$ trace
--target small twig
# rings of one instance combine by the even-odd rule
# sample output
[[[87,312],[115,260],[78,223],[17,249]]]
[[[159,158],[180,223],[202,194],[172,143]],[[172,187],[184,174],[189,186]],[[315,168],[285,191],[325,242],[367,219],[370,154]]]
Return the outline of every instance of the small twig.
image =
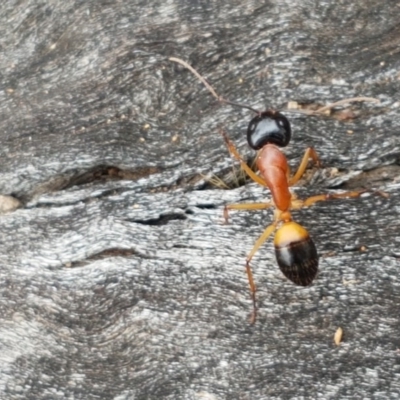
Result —
[[[356,102],[369,102],[380,103],[380,100],[375,98],[367,97],[361,97],[363,96],[359,97],[349,98],[337,101],[338,102],[331,103],[318,109],[313,112],[316,113],[320,113],[324,112],[333,108],[347,103]]]
[[[379,99],[367,97],[361,97],[363,96],[360,97],[348,98],[337,101],[338,102],[331,103],[316,110],[302,109],[287,109],[282,111],[286,112],[295,113],[307,115],[312,116],[317,116],[321,114],[338,106],[349,103],[354,102],[369,102],[380,103]]]

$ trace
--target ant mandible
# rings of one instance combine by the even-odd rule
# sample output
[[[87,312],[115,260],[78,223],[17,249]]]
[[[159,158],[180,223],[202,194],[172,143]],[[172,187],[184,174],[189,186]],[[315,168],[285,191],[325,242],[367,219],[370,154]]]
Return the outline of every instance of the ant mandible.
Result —
[[[206,87],[219,102],[249,109],[257,114],[250,122],[247,131],[247,140],[250,147],[258,152],[256,163],[260,176],[255,173],[246,163],[228,137],[226,131],[220,130],[232,156],[240,162],[242,168],[253,181],[269,189],[272,195],[272,201],[261,203],[246,203],[226,205],[224,209],[225,222],[228,220],[228,210],[260,210],[274,207],[274,219],[257,240],[246,259],[246,269],[253,306],[251,323],[255,322],[257,313],[256,290],[250,263],[254,255],[263,243],[275,232],[274,243],[276,259],[280,269],[285,276],[295,284],[301,286],[307,286],[312,283],[318,272],[318,255],[315,245],[308,232],[304,227],[293,221],[290,210],[308,207],[319,201],[325,201],[329,199],[354,198],[359,196],[368,190],[351,191],[338,194],[323,194],[310,197],[304,200],[297,199],[295,195],[290,192],[289,188],[299,181],[307,167],[310,158],[317,166],[321,165],[320,160],[315,150],[311,147],[307,148],[296,173],[290,177],[290,171],[286,157],[279,148],[287,146],[291,138],[291,128],[288,119],[279,112],[271,110],[260,112],[248,106],[229,101],[218,95],[212,87],[193,67],[179,58],[172,57],[168,59],[180,64],[191,71]],[[356,97],[331,104],[318,110],[320,112],[346,102],[359,101],[378,101],[375,99],[364,97]]]

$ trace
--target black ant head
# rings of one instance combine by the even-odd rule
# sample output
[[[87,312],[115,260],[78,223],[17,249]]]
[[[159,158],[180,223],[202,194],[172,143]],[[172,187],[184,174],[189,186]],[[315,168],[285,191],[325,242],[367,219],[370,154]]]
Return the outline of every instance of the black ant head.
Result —
[[[291,138],[291,130],[289,121],[286,117],[278,112],[268,110],[260,113],[250,121],[247,131],[247,138],[249,146],[255,150],[259,150],[267,144],[274,144],[280,147],[284,147],[287,146]]]

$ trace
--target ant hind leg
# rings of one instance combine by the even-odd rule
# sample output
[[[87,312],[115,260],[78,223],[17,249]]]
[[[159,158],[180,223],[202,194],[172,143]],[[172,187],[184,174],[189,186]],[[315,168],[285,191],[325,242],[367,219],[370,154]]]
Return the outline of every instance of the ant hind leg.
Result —
[[[248,255],[246,259],[246,271],[248,279],[250,290],[253,306],[253,310],[252,315],[250,321],[251,325],[255,323],[257,315],[256,289],[251,268],[250,263],[254,255],[260,247],[269,237],[275,230],[278,222],[276,221],[267,227],[260,237],[257,240],[252,249]]]

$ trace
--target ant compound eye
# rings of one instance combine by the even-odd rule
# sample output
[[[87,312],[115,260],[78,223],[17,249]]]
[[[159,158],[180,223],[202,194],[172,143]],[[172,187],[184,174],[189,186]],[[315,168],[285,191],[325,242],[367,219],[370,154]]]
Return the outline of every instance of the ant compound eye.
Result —
[[[286,147],[291,138],[291,130],[289,121],[286,117],[278,112],[267,110],[256,116],[250,121],[247,132],[247,138],[249,146],[255,150],[259,150],[268,143],[274,144],[280,147]]]

